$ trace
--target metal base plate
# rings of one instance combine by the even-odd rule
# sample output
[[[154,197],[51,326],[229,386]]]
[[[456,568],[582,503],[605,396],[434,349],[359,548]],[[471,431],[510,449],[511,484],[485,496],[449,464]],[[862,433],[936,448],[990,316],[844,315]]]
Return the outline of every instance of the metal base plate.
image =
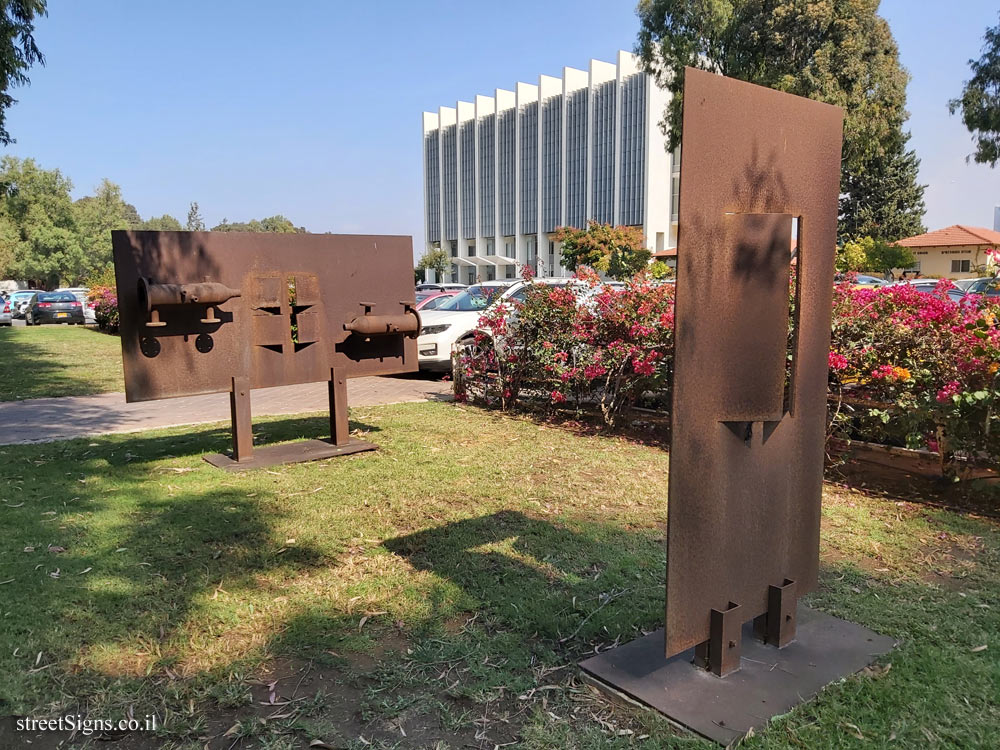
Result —
[[[222,454],[205,455],[204,460],[218,468],[233,472],[238,472],[285,464],[311,461],[378,449],[376,444],[352,438],[347,444],[338,446],[327,440],[312,439],[283,444],[255,447],[252,456],[245,460],[237,462],[230,455]]]
[[[793,707],[809,699],[830,683],[860,670],[895,647],[895,641],[861,626],[799,605],[798,611],[797,639],[783,649],[767,646],[753,637],[752,621],[743,626],[741,670],[722,678],[692,664],[694,650],[690,649],[669,659],[664,658],[664,630],[658,631],[582,662],[580,668],[595,679],[590,683],[612,694],[621,693],[664,714],[670,719],[709,739],[727,745],[746,734],[751,728],[760,729],[774,716],[783,714]]]

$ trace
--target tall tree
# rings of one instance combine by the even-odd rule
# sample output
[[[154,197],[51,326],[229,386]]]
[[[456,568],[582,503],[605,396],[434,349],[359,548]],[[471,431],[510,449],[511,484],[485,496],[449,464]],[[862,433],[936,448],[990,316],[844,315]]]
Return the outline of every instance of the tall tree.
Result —
[[[910,137],[910,133],[901,133],[888,144],[884,153],[873,158],[868,169],[859,173],[845,173],[842,180],[841,217],[839,234],[842,241],[852,238],[871,237],[888,242],[926,232],[922,220],[925,211],[924,194],[925,186],[918,183],[919,160],[913,150],[907,151],[905,146]]]
[[[197,202],[191,202],[187,216],[186,226],[185,228],[189,231],[205,231],[205,222],[199,211],[199,206]]]
[[[965,83],[961,97],[950,101],[949,108],[952,115],[961,110],[963,122],[972,135],[977,148],[972,156],[976,162],[995,167],[1000,158],[1000,23],[997,27],[987,28],[981,59],[968,61],[974,77]]]
[[[34,160],[5,156],[0,162],[0,183],[5,188],[0,196],[0,241],[3,247],[0,256],[6,259],[5,276],[21,279],[34,286],[56,286],[61,282],[74,283],[81,278],[87,267],[87,256],[79,240],[73,203],[70,194],[72,183],[57,170],[41,169]]]
[[[842,189],[848,199],[842,206],[842,227],[858,221],[845,213],[876,199],[858,192],[879,183],[893,163],[886,155],[903,140],[902,125],[905,119],[905,89],[909,76],[899,63],[898,49],[886,21],[877,14],[880,0],[640,0],[637,11],[640,21],[637,49],[645,69],[673,94],[662,124],[669,136],[668,149],[680,142],[684,67],[689,65],[843,107],[845,111]],[[869,174],[863,182],[850,179]]]
[[[0,10],[0,145],[10,145],[13,140],[6,128],[6,110],[17,102],[9,93],[12,88],[30,84],[26,72],[34,63],[44,64],[44,58],[37,46],[33,36],[35,18],[46,15],[46,0],[3,0]]]
[[[128,211],[119,186],[106,178],[97,187],[94,195],[82,198],[74,204],[79,241],[85,251],[87,260],[81,276],[86,276],[94,271],[112,263],[111,230],[129,229]]]

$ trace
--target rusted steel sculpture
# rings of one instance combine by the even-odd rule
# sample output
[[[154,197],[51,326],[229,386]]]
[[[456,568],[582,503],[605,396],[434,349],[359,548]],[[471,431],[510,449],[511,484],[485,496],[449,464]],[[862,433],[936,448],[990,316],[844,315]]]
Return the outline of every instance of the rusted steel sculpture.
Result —
[[[669,492],[665,630],[584,662],[583,669],[603,682],[651,705],[702,734],[726,744],[819,690],[827,682],[859,669],[892,647],[892,641],[853,624],[797,607],[798,598],[817,587],[829,341],[838,207],[843,113],[839,108],[689,68],[685,78],[675,319],[675,350]]]
[[[212,456],[205,459],[222,468],[239,469],[340,455],[375,448],[373,444],[348,437],[346,380],[351,377],[409,372],[417,370],[416,341],[420,325],[412,282],[412,246],[410,237],[389,236],[118,231],[112,233],[120,318],[127,401],[132,402],[218,392],[230,392],[233,429],[233,456]],[[304,441],[254,451],[251,432],[250,389],[322,381],[330,382],[331,441]]]

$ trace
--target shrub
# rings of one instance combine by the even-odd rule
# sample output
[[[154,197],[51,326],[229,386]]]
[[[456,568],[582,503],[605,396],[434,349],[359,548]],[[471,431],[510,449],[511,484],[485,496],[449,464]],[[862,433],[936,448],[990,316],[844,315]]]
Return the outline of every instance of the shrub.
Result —
[[[839,427],[864,439],[964,453],[971,457],[995,462],[1000,459],[1000,422],[997,411],[1000,388],[1000,330],[997,326],[1000,304],[985,297],[969,296],[956,303],[944,294],[951,282],[942,281],[934,294],[921,293],[908,285],[871,289],[853,289],[847,282],[835,288],[830,363],[832,389],[837,396],[845,394],[862,408],[838,413]]]
[[[579,407],[585,400],[597,403],[607,424],[613,425],[623,410],[646,391],[666,389],[670,372],[673,326],[672,286],[655,284],[647,275],[638,275],[621,290],[603,285],[594,273],[583,269],[567,286],[532,285],[521,303],[499,303],[489,308],[481,318],[473,349],[460,357],[457,397],[478,399],[487,405],[508,409],[527,392],[553,405],[568,404]]]
[[[117,333],[120,321],[119,316],[117,293],[115,286],[95,286],[90,289],[88,300],[94,304],[95,319],[100,329],[110,333]]]
[[[831,396],[835,402],[831,430],[846,437],[959,454],[996,464],[1000,458],[1000,302],[977,296],[954,302],[944,293],[950,282],[942,281],[934,294],[922,293],[908,285],[871,289],[853,288],[850,278],[835,288],[831,345],[829,359]],[[612,426],[626,408],[650,391],[668,404],[673,355],[673,287],[640,275],[620,289],[602,285],[593,272],[583,271],[567,287],[531,286],[522,303],[495,304],[482,315],[473,350],[463,353],[456,365],[456,396],[506,410],[529,398],[556,406],[597,405],[606,423]]]

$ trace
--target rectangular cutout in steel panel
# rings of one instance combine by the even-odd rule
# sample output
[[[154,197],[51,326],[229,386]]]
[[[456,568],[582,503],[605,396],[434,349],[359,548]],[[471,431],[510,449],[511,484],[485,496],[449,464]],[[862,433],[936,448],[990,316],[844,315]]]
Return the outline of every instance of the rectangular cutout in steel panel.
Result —
[[[719,419],[725,421],[776,421],[781,419],[784,409],[784,389],[789,309],[789,274],[792,216],[786,213],[727,214],[724,219],[725,241],[718,249],[716,265],[718,276],[710,304],[721,319],[730,321],[730,325],[718,328],[717,334],[723,368],[730,376],[722,381],[715,408]]]

